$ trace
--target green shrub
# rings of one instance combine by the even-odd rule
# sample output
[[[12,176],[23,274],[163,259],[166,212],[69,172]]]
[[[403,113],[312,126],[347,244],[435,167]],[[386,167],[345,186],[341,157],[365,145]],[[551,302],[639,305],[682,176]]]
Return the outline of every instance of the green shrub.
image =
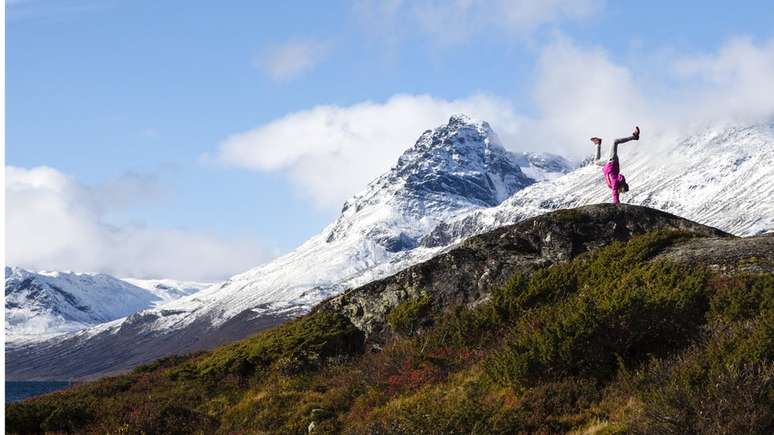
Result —
[[[707,346],[708,352],[724,356],[723,363],[727,365],[733,364],[738,365],[753,363],[759,361],[774,361],[774,309],[762,310],[752,321],[740,323],[746,328],[744,334],[733,335],[739,327],[738,323],[730,328],[729,336],[724,340],[713,340]]]
[[[403,335],[414,335],[422,324],[427,321],[431,310],[431,306],[432,298],[425,292],[421,292],[420,294],[394,307],[387,316],[387,320],[393,331]]]
[[[343,315],[321,311],[310,315],[296,319],[237,343],[225,346],[207,355],[181,367],[183,376],[189,370],[202,377],[216,381],[228,375],[235,375],[241,379],[249,378],[279,362],[282,369],[301,370],[319,367],[320,363],[327,358],[345,355],[352,355],[362,351],[364,335]]]
[[[429,344],[429,349],[449,347],[455,349],[459,349],[467,347],[478,347],[494,339],[490,332],[500,324],[498,317],[493,312],[491,305],[484,305],[473,308],[458,306],[450,308],[436,319],[432,329],[423,336],[423,341]]]
[[[719,276],[712,280],[711,284],[714,292],[710,302],[710,315],[715,318],[731,321],[751,318],[761,311],[774,308],[774,275],[768,274],[752,274],[748,273],[731,276]]]
[[[406,434],[431,433],[436,434],[465,434],[481,432],[490,416],[492,407],[482,405],[485,389],[475,376],[461,378],[454,381],[437,385],[430,385],[411,391],[371,410],[361,421],[355,421],[347,427],[345,433]]]
[[[635,376],[641,406],[628,423],[634,433],[681,434],[688,433],[769,433],[774,432],[774,363],[772,359],[748,354],[750,349],[771,347],[771,336],[766,343],[760,333],[770,328],[761,316],[754,324],[740,323],[716,332],[707,342],[695,345],[679,356],[668,360],[655,360]]]
[[[480,377],[479,372],[463,372],[451,381],[419,388],[377,407],[364,418],[347,427],[347,433],[444,434],[467,434],[476,433],[499,434],[530,433],[563,433],[583,424],[589,418],[585,410],[599,399],[600,393],[595,382],[582,379],[567,379],[542,385],[525,391],[520,397],[507,390],[492,390]]]
[[[505,285],[493,288],[490,295],[490,303],[482,307],[493,309],[498,321],[507,321],[512,319],[520,312],[523,305],[524,294],[530,281],[528,276],[521,273],[517,273],[511,277]]]
[[[513,407],[504,407],[494,410],[492,420],[488,425],[493,432],[506,434],[515,433],[566,433],[581,425],[592,416],[588,411],[601,397],[601,392],[597,383],[592,380],[580,378],[567,378],[558,381],[548,382],[526,390]]]
[[[675,232],[656,232],[637,237],[628,243],[614,242],[609,246],[582,256],[570,262],[558,264],[536,271],[530,276],[519,273],[512,276],[506,284],[492,289],[489,303],[470,309],[463,307],[452,307],[438,319],[431,333],[436,335],[441,342],[458,347],[464,345],[477,345],[500,336],[490,334],[493,329],[503,327],[530,309],[559,302],[574,294],[584,286],[603,284],[607,281],[615,282],[624,274],[675,241],[686,236]]]
[[[8,433],[30,434],[31,433],[41,433],[43,430],[41,426],[42,422],[51,415],[56,408],[55,407],[37,400],[29,400],[29,401],[13,403],[6,405],[5,413],[6,415],[6,429]]]
[[[619,359],[626,363],[635,362],[652,353],[669,351],[692,337],[703,322],[707,303],[704,289],[708,274],[702,269],[660,262],[642,267],[631,267],[614,281],[591,282],[581,291],[564,301],[530,310],[519,319],[505,347],[487,361],[487,371],[493,379],[504,384],[520,384],[529,380],[556,376],[579,375],[607,378],[614,374]]]
[[[197,352],[186,355],[174,355],[161,358],[150,363],[138,366],[133,369],[132,373],[136,374],[149,373],[157,371],[166,368],[178,366],[192,359],[205,354],[205,352]]]
[[[497,334],[491,334],[495,330],[504,327],[521,313],[532,301],[525,295],[530,278],[522,274],[516,274],[504,285],[492,289],[488,303],[480,304],[471,308],[461,305],[451,307],[436,317],[434,321],[433,328],[426,333],[426,342],[431,343],[432,347],[444,347],[449,346],[456,349],[467,347],[478,348],[502,338]]]
[[[91,394],[98,398],[109,398],[124,392],[129,391],[136,381],[136,378],[132,376],[121,376],[119,377],[111,377],[99,380],[90,385],[88,388]]]

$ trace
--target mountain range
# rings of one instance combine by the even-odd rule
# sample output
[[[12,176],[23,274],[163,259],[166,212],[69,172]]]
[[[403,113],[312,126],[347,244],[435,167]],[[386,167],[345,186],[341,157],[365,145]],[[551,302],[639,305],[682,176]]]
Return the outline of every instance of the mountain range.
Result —
[[[390,275],[431,258],[471,236],[553,210],[609,201],[609,190],[604,185],[599,167],[587,165],[576,169],[563,157],[541,154],[514,154],[506,151],[488,124],[455,114],[446,125],[423,132],[418,141],[401,156],[393,168],[370,183],[365,190],[346,201],[337,220],[289,254],[189,296],[112,321],[44,341],[10,346],[6,348],[7,376],[12,379],[54,379],[92,377],[123,370],[163,356],[203,349],[247,336],[257,331],[304,313],[323,300]],[[769,124],[743,127],[712,129],[655,147],[644,140],[623,145],[619,153],[631,190],[622,201],[657,208],[742,236],[774,230],[774,169],[768,164],[774,156],[774,128]]]
[[[7,342],[25,342],[42,340],[121,318],[139,311],[192,294],[210,285],[205,283],[163,280],[119,279],[106,274],[63,272],[34,272],[17,267],[5,267],[5,312],[6,316],[5,333]]]

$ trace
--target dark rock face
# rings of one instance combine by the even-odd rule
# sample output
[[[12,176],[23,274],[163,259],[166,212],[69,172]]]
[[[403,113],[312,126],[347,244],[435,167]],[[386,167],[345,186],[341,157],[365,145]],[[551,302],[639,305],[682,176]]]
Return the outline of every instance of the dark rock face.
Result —
[[[613,241],[625,241],[635,235],[661,229],[672,229],[712,238],[720,243],[737,239],[719,230],[692,222],[657,210],[631,205],[598,204],[574,209],[563,210],[540,216],[469,239],[446,252],[426,262],[411,267],[392,276],[346,292],[327,301],[317,308],[342,312],[373,341],[380,341],[389,334],[385,319],[390,309],[425,290],[431,295],[436,306],[444,306],[473,303],[485,299],[493,286],[501,285],[516,272],[528,273],[555,262],[568,260],[584,252],[606,245]]]
[[[417,242],[412,238],[404,233],[399,233],[399,235],[394,237],[385,238],[381,243],[385,248],[388,252],[396,252],[413,249],[417,246]]]
[[[395,176],[406,180],[405,190],[414,193],[453,195],[486,206],[498,205],[507,196],[535,182],[522,173],[513,156],[494,140],[495,136],[487,123],[476,124],[462,114],[451,117],[447,125],[423,133],[415,145],[402,155],[393,171]],[[498,192],[497,183],[502,186],[504,192]]]

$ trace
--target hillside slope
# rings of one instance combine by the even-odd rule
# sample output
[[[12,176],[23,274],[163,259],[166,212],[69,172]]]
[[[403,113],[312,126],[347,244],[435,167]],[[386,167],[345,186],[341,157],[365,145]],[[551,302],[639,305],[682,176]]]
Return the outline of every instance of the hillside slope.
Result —
[[[85,432],[208,433],[556,433],[574,431],[614,433],[772,433],[774,419],[774,235],[740,238],[655,210],[633,206],[598,205],[552,213],[475,237],[435,259],[327,301],[309,314],[245,340],[204,353],[161,360],[126,375],[101,380],[5,407],[8,433],[51,431]]]

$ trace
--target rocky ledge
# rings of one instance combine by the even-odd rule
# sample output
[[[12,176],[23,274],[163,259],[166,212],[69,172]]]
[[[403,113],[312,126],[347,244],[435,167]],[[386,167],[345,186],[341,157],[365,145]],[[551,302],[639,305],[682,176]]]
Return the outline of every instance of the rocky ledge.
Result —
[[[694,236],[666,250],[657,257],[679,262],[699,263],[721,270],[774,270],[774,235],[739,238],[716,229],[650,208],[623,204],[598,204],[572,209],[562,210],[536,217],[471,238],[449,249],[445,253],[386,278],[346,292],[322,303],[315,310],[330,310],[342,313],[374,343],[382,342],[392,334],[386,320],[390,311],[399,304],[425,293],[431,296],[434,307],[439,308],[461,304],[474,304],[487,299],[491,288],[502,284],[516,273],[528,273],[556,262],[567,261],[583,253],[616,241],[625,241],[636,235],[658,230],[675,230]]]

